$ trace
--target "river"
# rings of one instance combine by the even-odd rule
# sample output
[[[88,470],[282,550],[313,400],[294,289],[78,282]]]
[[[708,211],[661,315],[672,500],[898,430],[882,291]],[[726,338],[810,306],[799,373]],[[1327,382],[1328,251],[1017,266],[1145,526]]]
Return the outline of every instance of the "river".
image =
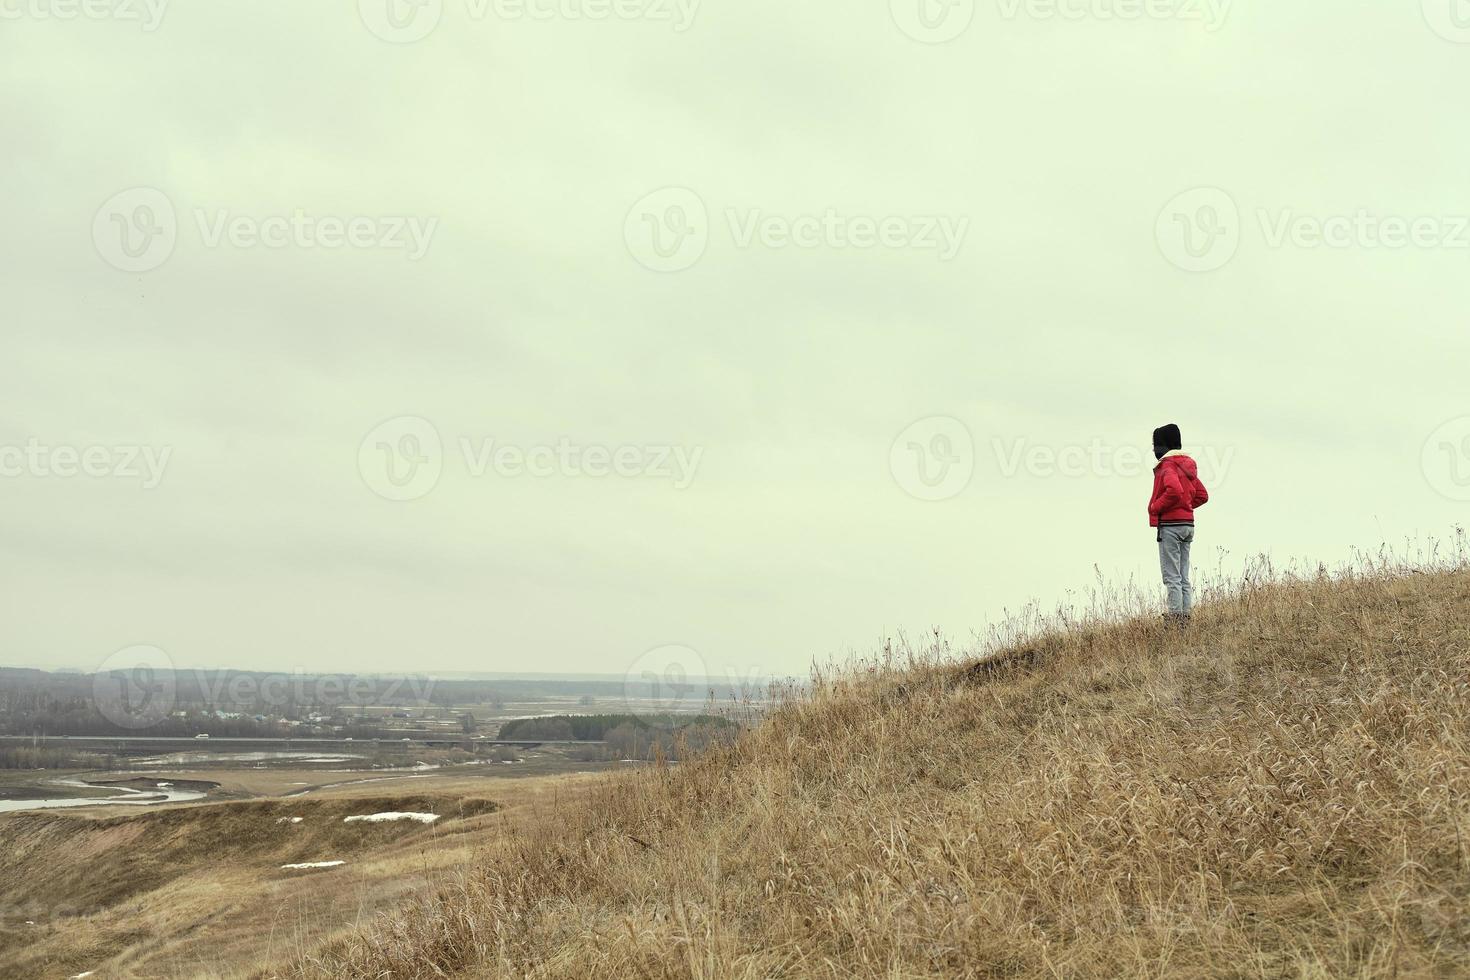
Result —
[[[44,809],[104,805],[151,805],[170,802],[184,802],[203,799],[207,793],[202,791],[177,789],[165,781],[152,789],[141,789],[110,783],[106,788],[119,791],[117,796],[91,798],[83,797],[62,797],[25,800],[0,800],[0,813]],[[52,783],[77,788],[96,789],[101,788],[78,779],[54,779]]]

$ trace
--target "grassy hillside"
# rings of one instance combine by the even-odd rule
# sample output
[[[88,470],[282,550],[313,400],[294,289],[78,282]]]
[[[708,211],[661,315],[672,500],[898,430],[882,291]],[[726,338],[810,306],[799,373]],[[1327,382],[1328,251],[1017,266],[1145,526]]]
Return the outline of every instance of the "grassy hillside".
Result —
[[[316,938],[404,901],[432,870],[472,860],[473,848],[498,805],[485,798],[407,791],[386,795],[357,794],[324,798],[190,805],[148,810],[115,808],[102,815],[60,811],[19,812],[0,819],[0,977],[63,977],[90,970],[102,977],[235,977],[253,965],[290,956]],[[387,811],[433,812],[442,816],[438,822],[345,823],[343,817]],[[327,869],[286,870],[282,864],[345,861],[345,865]]]
[[[522,820],[427,902],[292,964],[285,974],[306,977],[526,976],[679,978],[1000,976],[1443,976],[1470,973],[1470,576],[1460,559],[1431,573],[1376,567],[1300,580],[1255,581],[1213,597],[1187,634],[1165,629],[1155,618],[1047,629],[983,662],[943,663],[941,650],[818,680],[813,694],[780,708],[762,727],[692,763],[601,779],[553,819]]]

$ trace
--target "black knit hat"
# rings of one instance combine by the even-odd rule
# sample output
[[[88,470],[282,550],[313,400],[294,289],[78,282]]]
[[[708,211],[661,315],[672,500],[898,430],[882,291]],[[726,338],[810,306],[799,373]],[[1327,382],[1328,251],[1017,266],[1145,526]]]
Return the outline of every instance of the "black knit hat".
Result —
[[[1182,450],[1182,439],[1179,427],[1172,423],[1153,430],[1153,443],[1155,447],[1160,447],[1166,450]]]

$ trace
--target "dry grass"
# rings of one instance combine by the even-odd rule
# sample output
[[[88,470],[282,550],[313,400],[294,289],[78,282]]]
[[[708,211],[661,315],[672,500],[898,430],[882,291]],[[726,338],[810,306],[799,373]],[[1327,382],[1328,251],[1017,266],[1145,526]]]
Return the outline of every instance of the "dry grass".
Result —
[[[245,975],[406,902],[433,878],[471,861],[484,840],[505,819],[497,803],[479,794],[506,789],[509,801],[523,795],[520,782],[427,780],[396,789],[359,787],[303,798],[142,808],[108,807],[85,811],[35,811],[6,814],[0,824],[0,977],[62,977],[90,970],[99,978],[228,977]],[[438,823],[344,824],[343,816],[388,810],[425,810],[443,815]],[[344,859],[347,865],[325,870],[287,871],[281,864]]]
[[[1470,584],[1462,538],[1459,554],[1411,568],[1377,560],[1350,571],[1298,577],[1257,569],[1244,584],[1214,591],[1188,634],[1165,630],[1154,617],[1120,618],[1129,597],[1102,597],[1115,622],[1029,623],[1023,639],[989,659],[956,662],[941,645],[825,676],[735,743],[689,764],[594,780],[573,799],[516,823],[431,899],[292,963],[280,976],[398,978],[444,976],[676,978],[1046,976],[1364,977],[1466,975],[1470,966]]]

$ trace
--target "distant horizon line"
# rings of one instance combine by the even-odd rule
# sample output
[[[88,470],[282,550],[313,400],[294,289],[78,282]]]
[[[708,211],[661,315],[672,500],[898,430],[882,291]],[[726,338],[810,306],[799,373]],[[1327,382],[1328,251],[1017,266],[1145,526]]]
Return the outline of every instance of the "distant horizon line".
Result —
[[[536,672],[472,671],[439,671],[381,670],[361,671],[324,669],[310,670],[297,669],[279,670],[217,666],[178,666],[161,669],[174,673],[194,673],[202,671],[294,676],[415,677],[441,681],[506,680],[526,681],[547,680],[575,680],[617,683],[644,683],[640,681],[631,681],[625,674],[607,673],[540,671]],[[0,663],[0,670],[35,671],[43,673],[88,676],[124,669],[115,667],[108,671],[70,667],[48,667],[24,664]],[[725,685],[759,683],[796,679],[795,675],[780,676],[772,674],[735,679],[712,675],[692,675],[685,678],[686,682],[700,681],[715,682]]]

